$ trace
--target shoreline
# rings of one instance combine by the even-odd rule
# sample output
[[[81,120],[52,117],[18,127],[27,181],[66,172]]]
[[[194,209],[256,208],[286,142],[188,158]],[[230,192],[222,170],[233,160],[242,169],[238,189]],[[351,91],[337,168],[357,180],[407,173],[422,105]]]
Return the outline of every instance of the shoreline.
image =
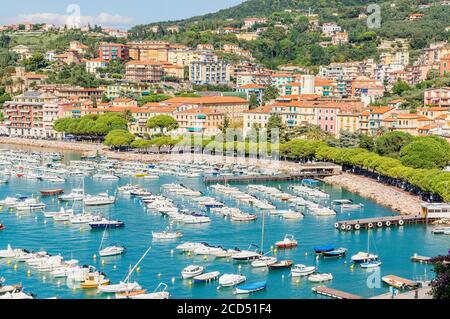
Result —
[[[415,196],[398,188],[377,182],[369,178],[343,172],[339,175],[332,176],[324,178],[324,181],[330,184],[339,186],[359,195],[363,197],[368,198],[376,202],[376,203],[390,208],[402,215],[415,215],[421,212],[421,200],[419,196]]]
[[[233,163],[247,165],[252,165],[260,168],[273,169],[279,169],[283,171],[294,171],[299,167],[299,163],[266,159],[259,159],[240,157],[218,156],[214,155],[186,153],[184,154],[145,154],[113,151],[101,144],[93,143],[83,143],[59,141],[52,141],[32,139],[0,137],[0,143],[51,149],[54,150],[65,150],[81,152],[82,156],[91,155],[95,155],[97,151],[102,155],[112,159],[127,161],[139,161],[149,163],[168,161],[186,162],[193,159],[214,164],[229,164]],[[340,175],[336,175],[324,178],[324,182],[334,185],[342,187],[363,197],[373,200],[377,203],[389,207],[402,215],[419,214],[421,209],[420,204],[422,202],[419,197],[392,186],[385,185],[377,182],[369,178],[342,172]]]

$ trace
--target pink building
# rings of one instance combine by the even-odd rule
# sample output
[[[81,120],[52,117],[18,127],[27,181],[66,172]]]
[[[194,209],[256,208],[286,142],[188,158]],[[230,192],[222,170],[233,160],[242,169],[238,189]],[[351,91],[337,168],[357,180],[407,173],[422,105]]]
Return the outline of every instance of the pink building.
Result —
[[[318,105],[315,109],[317,124],[321,129],[334,135],[338,134],[337,133],[337,116],[339,112],[339,106],[323,105]]]

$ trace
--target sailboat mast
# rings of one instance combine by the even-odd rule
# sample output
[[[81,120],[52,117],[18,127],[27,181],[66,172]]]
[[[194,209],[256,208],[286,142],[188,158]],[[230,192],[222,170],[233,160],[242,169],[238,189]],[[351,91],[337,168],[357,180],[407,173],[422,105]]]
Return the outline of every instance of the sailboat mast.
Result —
[[[265,219],[265,212],[263,212],[262,215],[262,225],[261,240],[260,251],[262,255],[264,251],[263,247],[264,243],[264,235]]]
[[[151,246],[149,246],[149,247],[143,255],[135,265],[129,272],[125,279],[124,278],[124,282],[127,282],[129,279],[134,270],[136,269],[139,264],[145,257],[151,249]]]

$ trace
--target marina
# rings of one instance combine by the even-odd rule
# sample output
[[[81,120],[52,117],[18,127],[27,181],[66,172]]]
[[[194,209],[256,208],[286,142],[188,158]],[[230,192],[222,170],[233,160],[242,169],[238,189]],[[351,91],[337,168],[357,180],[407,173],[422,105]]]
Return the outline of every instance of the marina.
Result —
[[[338,291],[367,298],[388,293],[389,285],[383,282],[380,287],[370,288],[365,284],[372,271],[355,265],[350,257],[367,250],[367,237],[356,232],[341,232],[333,226],[344,221],[400,217],[390,209],[339,187],[317,181],[300,180],[268,181],[249,184],[237,182],[227,184],[205,183],[204,178],[216,176],[267,175],[263,170],[239,165],[222,166],[205,163],[177,163],[165,162],[150,164],[112,160],[81,160],[79,153],[65,153],[61,161],[48,160],[54,156],[26,155],[16,150],[13,155],[20,160],[20,178],[16,173],[19,167],[4,159],[12,155],[4,150],[1,171],[10,171],[5,176],[9,182],[0,185],[0,223],[5,226],[0,235],[0,273],[6,280],[4,286],[22,283],[25,294],[15,296],[26,298],[30,292],[37,298],[154,298],[158,297],[185,298],[316,298],[322,295],[311,290],[324,284],[338,297]],[[379,268],[383,275],[392,274],[417,281],[432,279],[431,265],[425,262],[412,262],[411,256],[435,256],[448,250],[449,237],[443,233],[434,235],[431,223],[414,222],[405,227],[374,227],[370,247],[383,261]],[[68,281],[63,275],[73,267],[55,261],[59,268],[48,271],[50,266],[31,267],[15,249],[25,249],[31,252],[47,251],[62,258],[63,263],[77,258],[79,265],[88,265],[96,269],[89,278],[78,277],[87,283]],[[151,248],[146,257],[135,268],[130,279],[124,285],[124,277],[150,244]],[[32,173],[51,163],[52,168],[45,179],[36,178]],[[65,190],[60,194],[41,194],[42,190],[50,191]],[[359,209],[341,209],[341,205],[359,205]],[[52,180],[52,174],[62,179],[59,183]],[[264,223],[263,242],[261,238],[261,223]],[[129,292],[121,291],[130,287],[134,290]],[[103,205],[83,205],[90,202]],[[6,249],[10,243],[12,251]]]

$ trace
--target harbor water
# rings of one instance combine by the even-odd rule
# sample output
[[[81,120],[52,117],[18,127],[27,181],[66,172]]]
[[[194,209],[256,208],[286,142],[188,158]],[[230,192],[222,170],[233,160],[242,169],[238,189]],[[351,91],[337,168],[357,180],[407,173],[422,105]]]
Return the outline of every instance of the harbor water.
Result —
[[[128,249],[124,255],[105,258],[98,257],[98,253],[103,231],[93,230],[87,225],[80,226],[46,219],[41,212],[21,213],[5,209],[0,212],[0,221],[6,228],[0,232],[0,249],[5,249],[8,244],[15,248],[22,248],[36,251],[42,249],[54,255],[59,253],[66,259],[77,259],[82,264],[92,265],[106,274],[112,284],[124,279],[128,271],[139,259],[150,245],[151,250],[133,274],[133,279],[150,292],[161,282],[167,283],[171,298],[319,298],[310,290],[316,285],[324,285],[365,297],[370,297],[388,292],[390,288],[381,281],[381,277],[392,274],[414,280],[433,279],[432,266],[410,262],[410,257],[415,253],[426,256],[433,256],[446,253],[450,244],[450,235],[432,235],[430,226],[420,224],[377,229],[370,232],[370,252],[378,254],[383,264],[378,270],[366,270],[351,264],[350,257],[360,251],[367,251],[369,233],[365,230],[348,232],[338,231],[334,226],[336,220],[393,215],[393,211],[372,201],[331,185],[320,185],[320,189],[330,194],[330,200],[348,198],[365,206],[360,211],[342,212],[337,208],[337,216],[321,217],[306,214],[302,220],[287,220],[275,215],[265,214],[264,251],[268,251],[287,234],[292,234],[298,242],[298,248],[279,250],[273,253],[279,260],[290,259],[296,264],[317,266],[320,273],[332,273],[334,280],[320,284],[312,284],[306,277],[292,278],[289,270],[269,270],[262,268],[253,268],[247,263],[236,263],[232,259],[197,256],[180,253],[174,248],[185,241],[204,242],[229,248],[247,249],[250,244],[261,245],[262,211],[215,192],[203,183],[203,177],[180,177],[162,174],[159,180],[146,180],[136,177],[122,178],[116,182],[95,180],[91,177],[84,177],[85,193],[94,194],[107,191],[112,195],[118,186],[132,182],[143,187],[156,194],[161,193],[161,185],[169,183],[179,183],[222,201],[228,206],[257,214],[258,220],[247,222],[234,222],[221,216],[209,213],[212,223],[195,225],[174,224],[173,229],[183,232],[183,237],[176,240],[152,240],[152,231],[163,231],[168,225],[168,219],[158,213],[149,211],[135,198],[119,195],[114,205],[89,209],[94,212],[100,212],[105,216],[125,222],[125,227],[109,231],[104,241],[123,244]],[[25,291],[34,293],[37,298],[108,298],[106,294],[98,294],[96,289],[81,289],[73,286],[60,278],[54,279],[47,273],[40,273],[28,267],[26,263],[19,263],[6,259],[0,259],[0,277],[6,277],[8,284],[22,283]],[[191,264],[206,266],[206,272],[218,270],[222,273],[241,273],[246,276],[248,283],[263,280],[267,281],[267,289],[250,295],[233,295],[234,288],[218,288],[218,282],[196,283],[181,279],[180,270]],[[12,176],[8,184],[0,184],[0,199],[18,194],[39,196],[39,190],[46,189],[63,188],[66,193],[81,186],[83,178],[71,177],[61,184],[19,178]],[[330,243],[337,248],[344,247],[348,249],[347,256],[339,259],[316,258],[313,247]],[[48,211],[56,211],[67,203],[57,201],[56,197],[41,197]],[[178,204],[192,210],[196,208],[195,203],[179,197],[172,197]],[[272,182],[264,184],[292,192],[287,188],[294,182]],[[79,154],[65,151],[65,159],[78,159]],[[278,209],[287,209],[286,202],[275,202]],[[232,184],[246,191],[247,184]]]

